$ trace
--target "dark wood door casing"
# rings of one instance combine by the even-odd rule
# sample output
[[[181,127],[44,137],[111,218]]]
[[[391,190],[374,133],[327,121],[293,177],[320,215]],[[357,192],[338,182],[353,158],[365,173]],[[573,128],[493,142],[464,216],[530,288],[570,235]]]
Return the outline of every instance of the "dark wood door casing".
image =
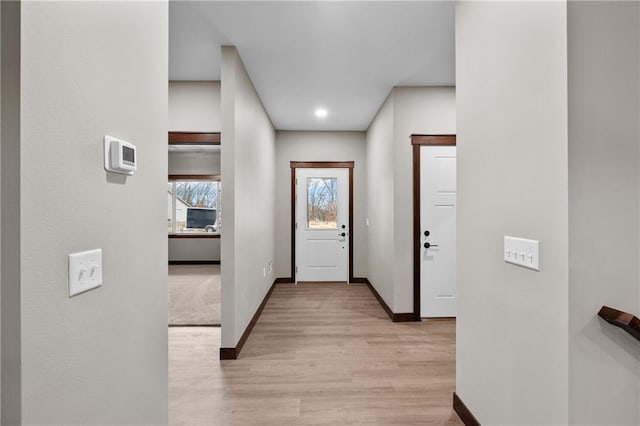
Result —
[[[349,225],[349,239],[348,243],[349,247],[349,267],[349,282],[353,282],[353,237],[354,233],[353,228],[353,190],[354,192],[353,177],[354,161],[331,162],[323,161],[312,162],[310,161],[290,161],[291,175],[291,267],[291,273],[290,282],[295,282],[296,276],[296,243],[295,245],[296,235],[295,219],[296,211],[296,169],[301,168],[347,168],[349,172],[349,202],[348,213],[349,217],[348,221]]]

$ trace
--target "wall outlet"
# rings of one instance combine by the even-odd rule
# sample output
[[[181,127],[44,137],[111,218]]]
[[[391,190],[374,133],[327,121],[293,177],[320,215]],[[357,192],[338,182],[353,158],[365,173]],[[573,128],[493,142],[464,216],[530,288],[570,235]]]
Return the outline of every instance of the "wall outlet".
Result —
[[[88,251],[71,254],[68,257],[68,269],[69,297],[82,293],[101,286],[102,284],[102,249],[96,249]]]
[[[539,271],[539,241],[513,237],[504,236],[504,261],[510,263],[520,266]]]
[[[272,272],[273,270],[273,262],[271,261],[270,260],[268,268],[268,272]]]
[[[266,268],[263,268],[263,277],[266,277]]]

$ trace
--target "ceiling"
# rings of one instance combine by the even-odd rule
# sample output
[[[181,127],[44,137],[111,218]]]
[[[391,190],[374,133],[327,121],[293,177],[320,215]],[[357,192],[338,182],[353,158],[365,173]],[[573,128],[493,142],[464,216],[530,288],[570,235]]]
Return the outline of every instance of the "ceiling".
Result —
[[[220,45],[236,46],[258,93],[276,128],[280,130],[365,130],[393,86],[451,86],[455,84],[454,41],[454,1],[372,1],[301,1],[259,2],[179,1],[170,1],[169,74],[171,80],[220,80]],[[320,107],[327,108],[328,116],[322,119],[315,118],[314,111]]]

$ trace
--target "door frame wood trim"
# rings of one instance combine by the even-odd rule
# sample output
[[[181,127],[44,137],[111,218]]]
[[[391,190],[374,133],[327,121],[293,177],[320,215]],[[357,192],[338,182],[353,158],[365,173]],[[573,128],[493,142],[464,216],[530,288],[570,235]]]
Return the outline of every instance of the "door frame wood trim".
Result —
[[[427,135],[411,134],[411,143],[413,151],[413,232],[414,236],[413,241],[413,315],[415,321],[421,321],[421,308],[420,304],[421,290],[421,284],[420,280],[421,270],[421,255],[420,205],[421,201],[420,193],[421,189],[420,182],[421,163],[420,158],[420,150],[421,146],[456,146],[456,135],[451,134],[447,135]]]
[[[290,161],[291,168],[348,168],[353,169],[354,165],[354,161],[338,162],[334,162],[320,161],[308,162]]]
[[[195,174],[168,174],[168,181],[220,181],[222,176],[213,174],[209,175]]]
[[[290,161],[291,175],[291,269],[291,282],[296,282],[296,229],[295,225],[296,213],[296,170],[299,168],[344,168],[348,169],[349,178],[349,203],[348,212],[349,216],[348,220],[349,226],[349,238],[348,242],[349,248],[348,282],[351,283],[354,277],[353,266],[353,199],[353,192],[354,188],[353,181],[353,175],[354,161],[333,162],[325,161],[315,161],[311,162],[295,161]]]
[[[220,145],[221,143],[221,134],[218,132],[195,132],[173,131],[168,131],[168,145]]]

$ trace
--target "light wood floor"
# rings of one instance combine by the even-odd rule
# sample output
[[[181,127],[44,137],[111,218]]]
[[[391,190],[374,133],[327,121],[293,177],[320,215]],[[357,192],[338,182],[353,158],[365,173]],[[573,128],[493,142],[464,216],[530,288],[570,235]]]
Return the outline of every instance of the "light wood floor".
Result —
[[[296,286],[278,284],[237,360],[218,361],[219,328],[170,328],[169,335],[170,423],[174,425],[347,425],[351,424],[390,425],[462,425],[451,408],[455,379],[455,324],[453,320],[425,321],[418,323],[391,323],[366,285],[310,284]]]

